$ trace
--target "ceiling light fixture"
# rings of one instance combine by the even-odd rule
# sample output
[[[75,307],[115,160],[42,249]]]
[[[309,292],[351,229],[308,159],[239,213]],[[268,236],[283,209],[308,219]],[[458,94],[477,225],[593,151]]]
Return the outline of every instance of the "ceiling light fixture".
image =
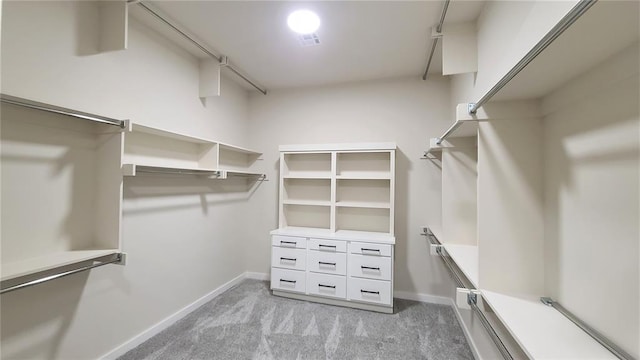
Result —
[[[317,14],[311,11],[307,10],[298,10],[293,12],[289,15],[287,19],[287,23],[290,29],[297,33],[302,34],[310,34],[315,32],[320,26],[320,19]]]

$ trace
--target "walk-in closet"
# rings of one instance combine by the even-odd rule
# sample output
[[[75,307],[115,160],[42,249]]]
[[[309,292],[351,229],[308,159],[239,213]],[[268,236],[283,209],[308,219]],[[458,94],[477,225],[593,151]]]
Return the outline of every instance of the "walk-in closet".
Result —
[[[640,359],[640,2],[633,0],[242,1],[112,0],[0,1],[0,359],[277,359],[506,359]]]

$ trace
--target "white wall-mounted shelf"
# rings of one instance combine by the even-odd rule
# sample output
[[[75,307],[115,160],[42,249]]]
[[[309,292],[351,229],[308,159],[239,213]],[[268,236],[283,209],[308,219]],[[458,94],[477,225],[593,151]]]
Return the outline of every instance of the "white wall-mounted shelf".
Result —
[[[168,173],[210,176],[217,179],[226,179],[230,177],[240,177],[265,179],[265,174],[250,171],[255,162],[262,154],[257,151],[213,140],[175,132],[167,130],[129,122],[125,138],[123,175],[128,176],[135,176],[138,169],[144,172]]]
[[[74,250],[64,251],[13,262],[3,262],[1,272],[2,274],[1,281],[3,281],[61,267],[95,259],[114,254],[119,253],[119,249],[102,249],[98,250]]]
[[[390,209],[391,204],[387,202],[379,202],[357,201],[339,201],[335,203],[337,207],[343,207],[366,208],[373,208],[386,209]]]
[[[511,296],[485,290],[481,290],[483,300],[493,309],[496,315],[530,358],[535,359],[618,359],[613,354],[596,342],[586,333],[555,309],[542,303],[538,297],[526,296]]]
[[[310,236],[315,238],[328,239],[339,239],[352,241],[365,240],[368,242],[384,244],[395,244],[395,237],[388,234],[377,232],[358,231],[346,230],[332,231],[329,229],[320,228],[300,227],[293,226],[274,230],[269,234],[273,235],[296,236]]]
[[[304,200],[283,200],[284,205],[299,205],[320,206],[331,206],[331,202],[329,201],[324,201]]]

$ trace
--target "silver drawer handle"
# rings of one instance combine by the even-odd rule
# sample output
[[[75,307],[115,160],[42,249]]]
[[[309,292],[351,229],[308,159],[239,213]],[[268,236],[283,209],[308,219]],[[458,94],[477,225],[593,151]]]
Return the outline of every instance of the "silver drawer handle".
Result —
[[[379,253],[382,252],[378,249],[362,248],[361,249],[362,252],[368,251],[371,252],[375,252]]]
[[[280,257],[281,262],[282,260],[296,262],[297,259],[296,258]]]
[[[364,290],[360,289],[361,293],[370,294],[372,294],[379,295],[379,291],[372,291]]]
[[[377,267],[361,266],[362,269],[371,270],[375,270],[380,271],[380,269],[381,268]]]
[[[297,282],[294,280],[290,280],[280,279],[280,282],[283,282],[295,284]]]
[[[319,244],[318,247],[321,248],[331,248],[335,250],[338,247],[334,245],[329,245]]]
[[[330,285],[318,284],[319,287],[321,287],[334,289],[337,287],[334,285]]]
[[[290,245],[296,246],[297,242],[293,241],[280,241],[280,244],[283,245],[285,244]]]
[[[335,261],[334,263],[326,262],[319,261],[319,263],[318,261],[319,265],[325,265],[332,266],[336,266],[336,265]]]

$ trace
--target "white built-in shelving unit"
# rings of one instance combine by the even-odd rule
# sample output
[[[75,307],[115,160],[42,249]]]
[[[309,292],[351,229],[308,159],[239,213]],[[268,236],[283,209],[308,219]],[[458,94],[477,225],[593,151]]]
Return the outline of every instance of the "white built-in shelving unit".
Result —
[[[549,296],[634,357],[638,357],[637,338],[639,334],[637,320],[622,328],[616,320],[628,312],[638,315],[638,254],[626,256],[588,256],[589,252],[601,253],[603,236],[611,231],[621,234],[615,242],[637,250],[637,232],[616,230],[638,228],[625,214],[638,208],[621,194],[637,191],[637,184],[617,182],[616,176],[624,177],[626,169],[615,164],[628,161],[626,149],[634,148],[637,172],[638,89],[639,85],[638,52],[638,2],[598,2],[475,113],[469,114],[469,104],[458,104],[455,122],[442,137],[431,139],[428,152],[442,154],[442,223],[428,226],[443,246],[443,254],[452,260],[471,286],[479,291],[486,311],[493,312],[508,334],[527,356],[533,359],[560,359],[571,358],[614,359],[614,355],[556,309],[542,303],[539,298]],[[622,141],[626,124],[636,131],[635,140]],[[634,279],[633,285],[610,286],[621,279]],[[606,198],[598,195],[601,191],[610,192]],[[610,177],[598,175],[611,171]]]
[[[201,176],[213,180],[235,177],[255,182],[265,180],[265,174],[253,172],[251,168],[262,153],[229,144],[100,116],[2,94],[2,255],[1,280],[13,283],[8,288],[14,289],[27,284],[18,282],[24,277],[47,271],[47,275],[57,269],[115,255],[119,263],[123,263],[121,233],[123,176],[136,176],[142,173],[180,174]]]
[[[288,145],[280,146],[280,181],[279,228],[271,232],[272,238],[272,287],[274,294],[279,295],[386,312],[393,312],[393,269],[394,221],[395,143],[365,143],[359,144]],[[286,249],[296,243],[296,249]]]

